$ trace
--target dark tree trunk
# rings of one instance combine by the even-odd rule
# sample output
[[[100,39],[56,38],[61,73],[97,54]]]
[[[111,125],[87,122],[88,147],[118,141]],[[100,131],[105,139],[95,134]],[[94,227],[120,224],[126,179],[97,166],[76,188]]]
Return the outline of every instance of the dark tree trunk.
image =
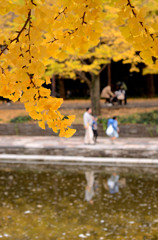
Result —
[[[96,116],[100,115],[100,76],[98,75],[94,75],[96,74],[91,73],[91,85],[90,94],[91,100],[92,110],[92,114]]]
[[[146,76],[147,91],[147,95],[150,99],[151,98],[155,96],[155,89],[154,82],[154,78],[153,74],[149,74],[147,75]]]
[[[53,75],[51,79],[51,96],[55,97],[56,88],[55,75]]]
[[[91,105],[92,109],[92,114],[97,116],[100,115],[100,74],[96,75],[92,73],[90,73],[91,77],[91,81],[89,78],[88,79],[85,73],[84,72],[76,71],[76,73],[80,78],[81,79],[85,80],[86,83],[90,90]]]
[[[107,85],[110,86],[111,86],[112,82],[111,73],[111,64],[112,63],[108,64],[107,69],[108,81]]]
[[[59,93],[61,98],[65,99],[66,95],[65,90],[65,86],[64,81],[65,83],[64,79],[59,79]]]

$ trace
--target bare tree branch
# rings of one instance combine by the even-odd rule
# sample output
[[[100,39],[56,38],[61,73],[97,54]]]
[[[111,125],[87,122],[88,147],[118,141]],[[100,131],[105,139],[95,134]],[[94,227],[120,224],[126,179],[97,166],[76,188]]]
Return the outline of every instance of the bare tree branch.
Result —
[[[17,31],[17,33],[18,33],[16,37],[12,39],[9,39],[10,43],[5,45],[1,51],[0,54],[0,56],[3,54],[6,49],[8,49],[9,45],[16,41],[17,42],[19,42],[19,39],[22,33],[26,28],[26,27],[30,20],[31,16],[31,10],[29,10],[27,18],[23,26],[20,31]]]
[[[76,74],[80,79],[85,81],[89,88],[91,87],[91,82],[86,76],[84,72],[81,72],[76,70],[75,72]]]
[[[104,66],[100,69],[99,74],[107,67],[107,64],[104,64],[106,65],[102,65]]]

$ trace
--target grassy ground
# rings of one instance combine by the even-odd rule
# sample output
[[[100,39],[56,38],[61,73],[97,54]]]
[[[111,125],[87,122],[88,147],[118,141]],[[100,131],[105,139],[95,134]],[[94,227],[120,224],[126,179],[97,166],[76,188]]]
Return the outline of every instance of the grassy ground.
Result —
[[[98,117],[105,118],[107,118],[106,119],[115,115],[118,116],[129,116],[133,114],[138,113],[149,112],[158,109],[158,107],[143,108],[139,108],[135,106],[136,107],[130,108],[124,108],[120,107],[119,109],[111,108],[103,108],[101,111],[101,115]],[[83,117],[84,109],[75,109],[75,103],[76,105],[83,104],[84,102],[88,103],[90,101],[88,100],[69,100],[64,102],[64,103],[66,107],[66,104],[70,106],[72,103],[73,109],[61,109],[61,113],[64,115],[76,115],[76,119],[74,123],[77,124],[82,124],[83,122]],[[23,109],[8,109],[4,110],[0,109],[0,123],[5,123],[10,122],[10,120],[18,116],[28,116],[28,113]],[[136,103],[145,101],[145,103],[152,103],[152,101],[156,101],[156,99],[131,99],[130,98],[129,103],[133,102],[132,103],[136,102]]]
[[[10,122],[10,120],[18,116],[28,116],[28,113],[24,110],[19,110],[13,109],[15,110],[8,109],[6,110],[0,110],[0,123],[5,123]]]
[[[149,112],[153,110],[158,109],[157,107],[153,108],[148,109],[144,108],[138,109],[140,108],[124,109],[109,109],[111,108],[106,109],[102,109],[101,112],[101,116],[100,114],[99,118],[109,118],[113,116],[127,116],[132,115],[136,113],[138,113]],[[83,112],[85,111],[81,110],[77,110],[79,109],[75,110],[65,109],[60,112],[64,115],[76,115],[76,118],[75,123],[78,124],[83,123]]]

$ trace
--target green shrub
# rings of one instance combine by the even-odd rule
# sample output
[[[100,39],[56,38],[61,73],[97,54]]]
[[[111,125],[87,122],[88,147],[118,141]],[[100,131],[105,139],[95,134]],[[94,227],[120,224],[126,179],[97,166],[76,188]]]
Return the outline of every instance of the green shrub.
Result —
[[[21,123],[30,121],[33,119],[29,116],[18,116],[10,120],[11,123]]]
[[[149,125],[147,124],[157,125],[158,123],[158,110],[156,110],[149,112],[145,113],[135,114],[128,116],[118,117],[118,122],[121,124],[142,124]],[[105,119],[101,118],[97,121],[102,124],[104,129],[106,129],[107,125],[107,123],[108,119]]]
[[[99,118],[97,122],[101,124],[102,124],[104,130],[106,130],[107,124],[108,119],[103,118]]]

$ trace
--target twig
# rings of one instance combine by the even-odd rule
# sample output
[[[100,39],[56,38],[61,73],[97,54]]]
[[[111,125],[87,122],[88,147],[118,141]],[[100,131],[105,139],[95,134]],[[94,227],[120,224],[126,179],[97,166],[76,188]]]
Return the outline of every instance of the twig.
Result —
[[[31,10],[29,10],[27,19],[26,20],[21,30],[17,32],[19,33],[17,35],[15,38],[11,39],[8,40],[10,40],[10,44],[6,44],[2,50],[1,49],[0,56],[4,53],[4,52],[7,48],[8,50],[9,45],[16,41],[17,42],[19,42],[19,39],[22,33],[26,28],[26,27],[30,20],[31,16]]]
[[[36,6],[38,5],[34,3],[34,0],[31,0],[31,3],[35,6]]]
[[[82,17],[79,19],[82,19],[82,25],[85,24],[87,24],[87,21],[86,23],[85,18],[86,12],[84,12]]]
[[[64,16],[66,13],[64,12],[68,9],[67,8],[66,6],[65,9],[62,11],[57,13],[59,14],[53,19],[56,20],[57,20],[57,19],[63,12]]]

